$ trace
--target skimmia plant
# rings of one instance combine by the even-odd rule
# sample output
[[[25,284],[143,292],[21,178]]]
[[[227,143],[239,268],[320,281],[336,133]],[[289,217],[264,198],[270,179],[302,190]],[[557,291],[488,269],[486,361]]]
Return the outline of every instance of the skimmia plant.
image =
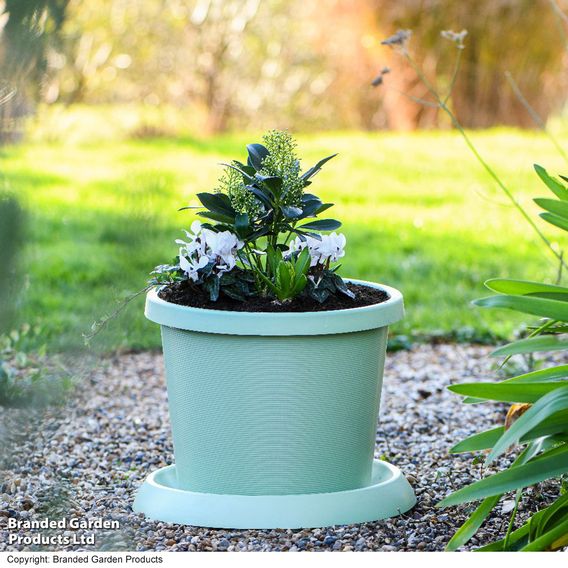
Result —
[[[447,545],[449,550],[454,550],[468,542],[477,531],[505,493],[516,491],[515,504],[507,533],[503,539],[481,548],[488,551],[525,550],[557,550],[568,546],[568,495],[559,481],[559,496],[551,505],[538,511],[520,527],[513,531],[517,507],[524,489],[534,484],[548,480],[562,480],[568,471],[568,365],[560,365],[538,370],[496,383],[473,383],[452,385],[449,389],[466,397],[464,403],[475,403],[489,400],[512,403],[504,425],[475,435],[459,443],[452,449],[453,453],[488,451],[485,464],[491,464],[511,447],[519,447],[518,457],[508,469],[486,477],[448,496],[439,505],[447,506],[481,500],[480,504]],[[505,279],[496,279],[486,282],[486,286],[497,294],[474,302],[481,307],[505,308],[543,318],[531,331],[530,336],[498,349],[492,355],[509,357],[518,354],[568,350],[568,287],[525,281]],[[568,178],[562,176],[562,181],[552,178],[541,166],[535,166],[538,175],[556,197],[534,199],[544,211],[539,215],[546,221],[568,232]]]
[[[336,155],[328,156],[302,173],[296,151],[296,143],[290,134],[284,131],[269,131],[263,138],[263,144],[251,144],[247,146],[248,157],[246,163],[235,160],[225,166],[215,192],[197,194],[200,204],[197,214],[203,221],[195,221],[185,233],[186,240],[176,240],[180,252],[171,264],[156,267],[151,275],[150,285],[159,285],[183,282],[188,286],[206,291],[211,301],[217,301],[221,294],[240,301],[256,296],[271,297],[280,302],[289,302],[302,293],[321,303],[336,294],[353,295],[337,272],[339,259],[344,256],[345,236],[333,232],[342,225],[338,220],[318,217],[334,204],[324,202],[314,194],[305,191],[324,164]]]

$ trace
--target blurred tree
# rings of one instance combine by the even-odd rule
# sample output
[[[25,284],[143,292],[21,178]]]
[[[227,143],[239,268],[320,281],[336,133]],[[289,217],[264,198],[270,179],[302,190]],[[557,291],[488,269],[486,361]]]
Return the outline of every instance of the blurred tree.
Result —
[[[55,42],[64,20],[68,0],[0,0],[0,140],[12,137],[17,134],[17,120],[28,112],[31,104],[39,98],[42,87],[42,80],[47,69],[47,59],[50,47]]]
[[[506,81],[505,72],[510,72],[526,98],[543,118],[562,109],[566,99],[566,52],[563,48],[564,41],[563,32],[558,26],[557,16],[549,0],[470,0],[459,2],[444,0],[408,0],[402,3],[391,0],[376,0],[377,21],[386,36],[398,29],[412,29],[414,33],[411,44],[415,58],[420,62],[432,80],[437,80],[441,88],[450,80],[455,52],[452,45],[440,37],[440,30],[468,30],[461,68],[454,90],[454,101],[456,113],[461,123],[468,127],[486,127],[498,124],[534,126],[531,118]],[[437,113],[392,93],[385,93],[384,108],[387,124],[397,127],[437,126]],[[401,90],[420,97],[426,93],[411,69],[400,68],[397,59],[386,53],[393,67],[393,72],[389,77],[389,83]]]
[[[455,49],[439,35],[442,29],[470,30],[454,99],[458,116],[466,126],[479,127],[500,124],[531,125],[530,118],[503,76],[509,71],[532,106],[544,117],[560,109],[566,98],[566,58],[560,28],[563,24],[548,0],[406,0],[135,0],[99,0],[90,3],[79,0],[36,0],[30,3],[46,7],[52,3],[61,9],[54,12],[52,30],[60,29],[63,21],[63,40],[42,42],[42,54],[48,45],[49,81],[42,90],[46,101],[101,103],[139,102],[154,106],[169,103],[188,110],[188,115],[206,117],[202,127],[214,132],[231,128],[273,126],[303,128],[413,128],[439,125],[436,112],[405,99],[396,90],[422,97],[424,90],[410,69],[403,68],[379,42],[398,28],[412,28],[417,58],[432,78],[448,83]],[[373,90],[369,81],[385,63],[393,68],[387,83],[393,89]],[[10,0],[17,5],[25,0]]]

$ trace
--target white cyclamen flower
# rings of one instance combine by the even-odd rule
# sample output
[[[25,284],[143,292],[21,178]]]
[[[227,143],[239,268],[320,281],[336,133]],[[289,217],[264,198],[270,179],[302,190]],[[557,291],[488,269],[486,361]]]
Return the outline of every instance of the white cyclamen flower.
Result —
[[[290,247],[286,254],[288,256],[295,252],[300,251],[307,247],[311,256],[310,266],[312,267],[318,264],[325,264],[328,259],[331,262],[337,262],[338,259],[343,257],[345,253],[344,248],[347,240],[343,234],[336,234],[335,232],[328,235],[321,235],[321,240],[308,236],[303,240],[298,237],[290,243]]]
[[[289,249],[283,255],[289,258],[293,253],[302,251],[307,246],[310,254],[310,266],[312,267],[316,265],[318,261],[318,256],[314,249],[315,243],[318,243],[317,239],[308,236],[304,236],[304,241],[299,236],[290,242]]]
[[[191,232],[184,230],[189,242],[178,239],[174,242],[183,246],[186,250],[189,257],[195,253],[200,257],[206,254],[206,244],[204,236],[202,232],[202,224],[198,221],[194,221],[191,226]]]
[[[206,251],[210,261],[214,261],[217,263],[216,268],[223,272],[227,272],[233,269],[236,264],[237,256],[237,251],[241,249],[245,244],[229,231],[219,232],[217,233],[207,229],[203,229],[202,232],[206,245]]]
[[[344,246],[345,248],[346,240],[345,235],[333,233],[327,235],[323,235],[316,248],[320,258],[319,262],[322,263],[328,259],[332,262],[336,262],[345,255]]]
[[[209,262],[208,256],[201,256],[193,259],[185,247],[180,247],[179,252],[179,260],[182,271],[186,273],[189,278],[194,281],[198,280],[198,270],[204,268]]]
[[[217,263],[215,267],[220,273],[231,271],[236,266],[237,251],[245,244],[229,231],[219,233],[203,228],[199,221],[194,221],[191,226],[191,231],[184,231],[189,240],[189,243],[177,238],[176,243],[181,245],[179,252],[180,267],[188,276],[192,280],[196,281],[198,277],[197,271],[211,262]]]

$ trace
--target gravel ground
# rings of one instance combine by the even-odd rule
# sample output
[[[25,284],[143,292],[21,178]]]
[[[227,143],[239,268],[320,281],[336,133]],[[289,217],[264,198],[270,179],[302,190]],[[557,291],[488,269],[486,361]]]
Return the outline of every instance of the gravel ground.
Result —
[[[274,551],[319,550],[348,551],[441,550],[472,509],[471,505],[440,511],[433,506],[449,492],[479,478],[479,465],[472,465],[472,455],[448,456],[447,452],[454,442],[503,420],[506,407],[492,404],[465,406],[445,388],[449,383],[495,377],[486,347],[459,345],[420,346],[388,355],[380,423],[377,435],[376,457],[383,456],[405,472],[418,497],[418,505],[408,513],[392,519],[370,523],[308,530],[216,530],[147,521],[130,509],[135,491],[149,472],[173,461],[162,369],[162,356],[153,352],[115,356],[90,375],[77,398],[64,408],[37,415],[15,411],[0,411],[0,438],[3,442],[0,464],[0,550],[104,550],[155,551],[235,550]],[[95,543],[50,546],[8,544],[9,535],[15,532],[7,529],[9,519],[57,519],[64,515],[69,518],[117,520],[120,529],[77,530],[67,533],[79,539],[94,536]],[[505,501],[469,545],[474,548],[504,533],[510,501]],[[521,519],[540,501],[552,499],[554,488],[539,488],[525,497],[520,507]],[[20,535],[37,536],[40,531],[20,529]]]

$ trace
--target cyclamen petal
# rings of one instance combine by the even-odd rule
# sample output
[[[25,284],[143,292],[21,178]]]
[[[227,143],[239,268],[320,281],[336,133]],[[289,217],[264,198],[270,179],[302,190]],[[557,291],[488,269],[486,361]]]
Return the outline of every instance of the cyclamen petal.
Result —
[[[295,252],[300,251],[308,247],[311,259],[310,266],[313,267],[319,264],[323,264],[327,261],[336,262],[345,255],[344,248],[347,240],[343,234],[338,234],[334,232],[329,235],[321,235],[321,241],[312,237],[306,236],[304,241],[298,237],[292,241],[286,255],[289,255]]]

